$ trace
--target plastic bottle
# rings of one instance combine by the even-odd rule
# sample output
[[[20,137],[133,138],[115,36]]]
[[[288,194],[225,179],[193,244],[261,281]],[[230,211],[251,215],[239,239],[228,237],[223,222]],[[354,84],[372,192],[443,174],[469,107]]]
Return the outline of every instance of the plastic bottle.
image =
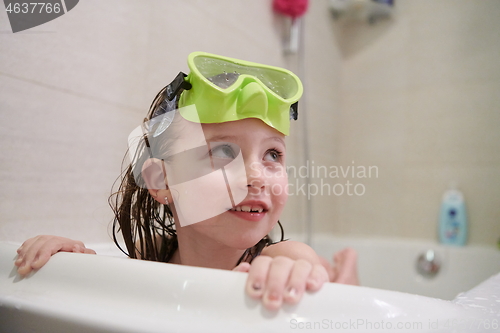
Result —
[[[468,227],[467,226],[467,221],[464,197],[462,193],[452,186],[449,190],[444,193],[441,206],[439,222],[439,239],[441,243],[450,245],[461,246],[465,245],[467,240]]]

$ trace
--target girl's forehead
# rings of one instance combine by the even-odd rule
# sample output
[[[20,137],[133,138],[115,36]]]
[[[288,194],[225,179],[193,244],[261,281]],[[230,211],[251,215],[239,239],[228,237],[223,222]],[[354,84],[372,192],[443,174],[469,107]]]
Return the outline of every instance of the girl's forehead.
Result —
[[[253,137],[273,137],[278,138],[284,141],[284,135],[280,132],[264,123],[262,120],[254,118],[248,118],[239,120],[220,123],[209,123],[201,124],[207,140],[212,140],[212,138],[217,138],[230,137],[238,139],[243,139]]]

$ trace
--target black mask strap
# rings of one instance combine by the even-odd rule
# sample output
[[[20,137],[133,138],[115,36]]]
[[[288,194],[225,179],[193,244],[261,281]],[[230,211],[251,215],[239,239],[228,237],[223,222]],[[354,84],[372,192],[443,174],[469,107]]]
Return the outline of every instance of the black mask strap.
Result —
[[[297,120],[298,118],[298,102],[294,102],[290,107],[290,120]]]
[[[184,72],[179,72],[179,73],[176,77],[166,88],[167,100],[172,101],[179,92],[182,89],[186,90],[190,90],[193,86],[188,82],[183,79],[187,76]]]

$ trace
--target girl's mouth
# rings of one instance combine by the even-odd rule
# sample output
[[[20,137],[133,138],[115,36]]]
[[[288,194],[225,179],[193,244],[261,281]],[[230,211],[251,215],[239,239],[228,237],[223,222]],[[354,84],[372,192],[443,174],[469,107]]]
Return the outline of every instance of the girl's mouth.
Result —
[[[237,206],[229,210],[231,211],[256,213],[262,213],[264,210],[265,209],[261,206],[254,206],[245,205],[241,206]]]
[[[249,221],[253,221],[258,222],[264,217],[268,210],[267,205],[260,203],[254,202],[256,203],[243,203],[232,208],[227,211],[238,217]]]

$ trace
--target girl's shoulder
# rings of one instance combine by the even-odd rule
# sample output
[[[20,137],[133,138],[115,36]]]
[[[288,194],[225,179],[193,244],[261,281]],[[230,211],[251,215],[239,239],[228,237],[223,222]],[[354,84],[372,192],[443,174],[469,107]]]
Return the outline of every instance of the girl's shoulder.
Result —
[[[295,260],[302,259],[308,260],[313,263],[320,263],[319,257],[316,253],[311,247],[304,243],[296,241],[287,240],[269,245],[262,250],[261,255],[271,256],[269,257],[285,256]]]

